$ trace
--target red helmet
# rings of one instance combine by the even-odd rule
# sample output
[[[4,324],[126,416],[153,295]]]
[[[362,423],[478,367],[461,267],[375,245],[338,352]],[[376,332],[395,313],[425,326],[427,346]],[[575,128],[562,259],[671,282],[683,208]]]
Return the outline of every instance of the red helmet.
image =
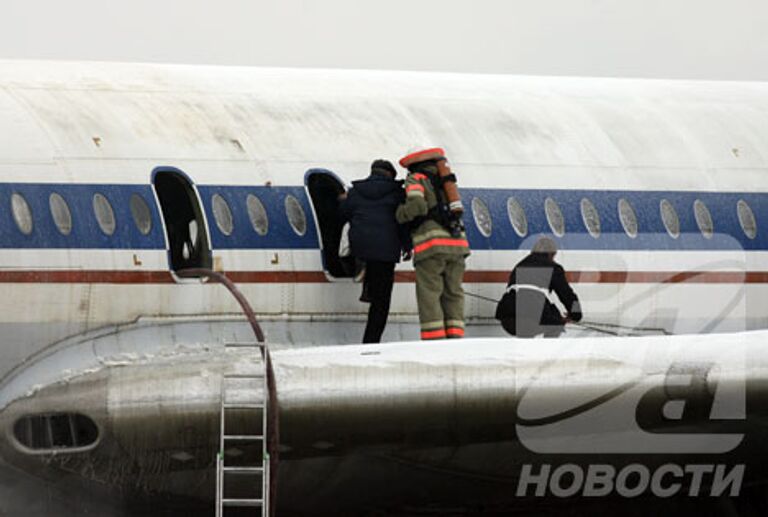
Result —
[[[398,161],[401,166],[406,168],[413,164],[425,161],[443,159],[445,158],[445,151],[441,148],[421,148],[411,151]]]

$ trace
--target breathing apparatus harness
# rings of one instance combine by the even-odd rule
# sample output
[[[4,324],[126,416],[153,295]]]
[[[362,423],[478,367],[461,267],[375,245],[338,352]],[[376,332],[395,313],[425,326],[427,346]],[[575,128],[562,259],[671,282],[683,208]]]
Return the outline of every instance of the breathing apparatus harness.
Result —
[[[457,178],[451,169],[443,149],[437,148],[431,148],[410,153],[400,160],[400,165],[407,168],[412,172],[419,172],[425,175],[430,180],[437,199],[437,204],[428,211],[427,215],[415,218],[411,223],[411,228],[417,228],[425,221],[429,219],[438,223],[450,233],[452,237],[458,238],[465,230],[463,219],[463,206],[457,185]],[[435,173],[434,168],[438,169]]]

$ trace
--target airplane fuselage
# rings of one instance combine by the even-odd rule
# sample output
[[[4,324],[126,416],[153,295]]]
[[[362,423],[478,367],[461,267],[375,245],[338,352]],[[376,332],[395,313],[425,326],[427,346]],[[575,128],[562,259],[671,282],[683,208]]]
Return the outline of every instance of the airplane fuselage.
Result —
[[[38,475],[38,462],[16,446],[14,424],[24,412],[85,411],[74,397],[55,397],[35,406],[36,394],[68,384],[101,368],[187,352],[201,352],[249,335],[238,306],[221,286],[177,274],[187,267],[206,267],[226,273],[249,299],[274,348],[359,343],[368,307],[358,301],[360,289],[340,267],[336,251],[339,227],[327,202],[353,179],[364,177],[374,158],[396,159],[417,143],[445,146],[459,179],[471,252],[464,281],[469,337],[503,336],[493,313],[510,271],[542,233],[555,237],[561,249],[558,256],[582,302],[586,323],[624,334],[700,334],[768,328],[768,275],[768,86],[761,84],[457,76],[441,74],[305,71],[130,65],[1,62],[0,83],[0,407],[9,440],[0,455]],[[412,264],[398,266],[387,341],[408,341],[417,336]],[[90,415],[98,425],[114,425],[115,397]],[[212,423],[210,393],[201,393],[206,412],[197,423]],[[209,437],[199,437],[193,446],[209,447]]]

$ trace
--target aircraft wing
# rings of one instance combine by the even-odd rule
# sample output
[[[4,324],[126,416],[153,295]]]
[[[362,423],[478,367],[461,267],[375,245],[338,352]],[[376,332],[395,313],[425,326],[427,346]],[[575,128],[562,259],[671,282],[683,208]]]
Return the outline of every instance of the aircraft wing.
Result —
[[[533,495],[535,483],[519,498],[521,475],[567,464],[581,467],[609,464],[619,471],[628,464],[645,464],[651,473],[663,464],[746,465],[746,481],[762,483],[766,478],[763,465],[768,368],[767,331],[724,335],[542,340],[486,339],[324,347],[274,351],[272,355],[278,402],[279,452],[277,483],[279,514],[358,514],[376,510],[400,511],[404,508],[522,507],[540,502]],[[30,390],[6,406],[0,416],[0,425],[9,430],[24,415],[49,411],[88,413],[97,422],[101,434],[97,446],[83,452],[36,455],[24,454],[5,442],[0,452],[15,467],[50,480],[63,473],[112,488],[157,508],[158,500],[210,506],[214,491],[214,457],[217,452],[222,374],[238,372],[256,359],[251,352],[225,352],[213,345],[208,352],[191,351],[119,361],[102,360],[100,367]]]

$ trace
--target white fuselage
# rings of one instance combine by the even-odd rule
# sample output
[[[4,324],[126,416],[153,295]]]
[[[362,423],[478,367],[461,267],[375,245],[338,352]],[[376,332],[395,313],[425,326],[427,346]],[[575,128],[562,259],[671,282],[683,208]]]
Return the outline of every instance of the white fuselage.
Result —
[[[157,317],[202,319],[238,315],[238,307],[222,288],[178,279],[169,272],[169,244],[152,172],[166,167],[183,172],[194,186],[214,267],[235,279],[276,341],[286,345],[358,341],[367,306],[359,302],[359,286],[324,272],[318,223],[304,175],[313,168],[330,170],[346,183],[365,176],[373,158],[396,159],[416,144],[438,144],[447,148],[468,208],[465,219],[472,249],[464,285],[468,294],[497,300],[511,269],[539,234],[557,232],[544,208],[549,197],[559,205],[564,221],[558,259],[570,273],[588,321],[680,333],[753,329],[768,327],[768,232],[768,86],[760,84],[540,78],[380,72],[341,72],[140,65],[0,62],[0,282],[3,288],[0,315],[0,377],[41,350],[94,329]],[[416,306],[410,276],[399,274],[394,294],[389,340],[414,338]],[[499,335],[492,301],[468,296],[466,313],[471,335]],[[50,214],[50,194],[59,192],[70,205],[72,233],[62,236]],[[152,228],[146,236],[136,230],[128,200],[138,192],[150,209]],[[94,215],[93,196],[101,193],[112,203],[115,232],[107,236]],[[253,229],[245,201],[250,193],[265,204],[269,228],[264,236]],[[13,193],[21,194],[30,206],[32,229],[28,235],[21,232],[11,209]],[[219,193],[228,201],[235,225],[227,236],[214,217],[211,199]],[[285,213],[285,196],[295,196],[304,213],[306,230],[298,236]],[[527,232],[522,236],[513,228],[507,210],[509,197],[519,200],[527,215]],[[600,216],[600,235],[591,236],[582,217],[582,199],[592,200]],[[677,212],[680,237],[672,237],[662,223],[660,202],[669,199]],[[630,201],[637,223],[638,236],[628,236],[616,207],[622,198]],[[702,199],[712,218],[713,236],[702,235],[693,205]],[[746,236],[736,205],[746,200],[756,220],[756,235]],[[476,221],[480,203],[488,207],[492,227],[481,230]],[[401,264],[397,271],[410,272],[411,264]]]

